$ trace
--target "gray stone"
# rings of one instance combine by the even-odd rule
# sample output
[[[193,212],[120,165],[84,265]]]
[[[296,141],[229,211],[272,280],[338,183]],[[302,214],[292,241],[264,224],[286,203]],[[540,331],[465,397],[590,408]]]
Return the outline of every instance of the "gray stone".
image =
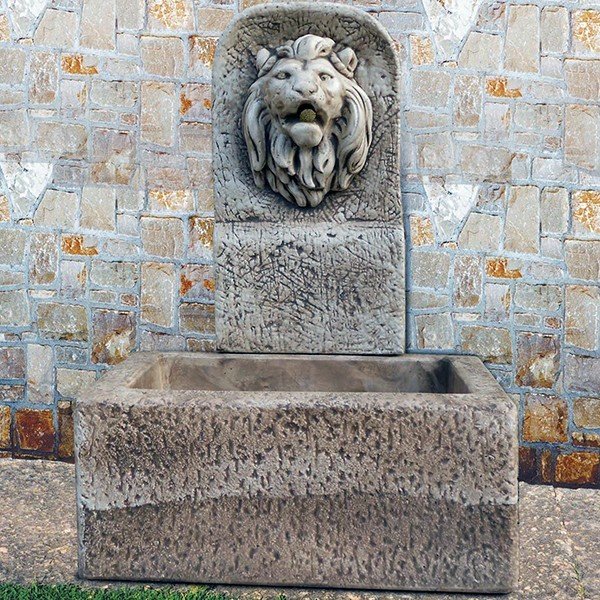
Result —
[[[436,356],[352,357],[138,353],[81,394],[76,405],[80,574],[90,579],[159,580],[384,589],[408,589],[503,592],[512,589],[517,579],[517,416],[515,407],[477,358]]]
[[[399,173],[399,71],[392,39],[370,15],[347,6],[318,6],[313,3],[254,7],[236,19],[221,39],[215,60],[213,117],[215,193],[215,249],[217,260],[216,328],[218,349],[229,351],[336,353],[400,353],[404,351],[404,255]],[[260,189],[254,181],[258,163],[251,165],[241,122],[249,91],[258,74],[253,56],[271,60],[270,49],[308,33],[333,40],[356,54],[355,80],[372,107],[373,131],[377,131],[364,162],[359,152],[352,159],[356,173],[346,190],[331,192],[316,208],[300,208],[267,188]],[[350,51],[340,50],[341,61],[352,58]],[[278,187],[273,179],[268,185]]]

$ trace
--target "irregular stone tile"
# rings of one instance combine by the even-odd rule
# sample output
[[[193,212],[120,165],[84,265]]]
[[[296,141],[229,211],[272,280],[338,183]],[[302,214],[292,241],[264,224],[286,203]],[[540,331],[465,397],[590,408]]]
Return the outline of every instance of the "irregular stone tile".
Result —
[[[185,337],[176,335],[148,331],[142,331],[141,338],[140,351],[181,351],[185,350]]]
[[[194,258],[208,261],[212,261],[213,255],[214,219],[195,216],[190,218],[188,223],[189,231],[189,240],[188,255]]]
[[[180,140],[179,147],[181,152],[187,153],[191,152],[202,153],[212,153],[212,125],[209,123],[198,123],[184,122],[179,127],[179,136]]]
[[[18,48],[4,47],[0,47],[0,83],[7,85],[21,85],[24,79],[25,65],[27,55],[22,49]]]
[[[510,5],[508,12],[508,25],[505,38],[504,51],[505,55],[504,66],[508,71],[527,72],[539,72],[540,32],[540,11],[538,7],[531,5]]]
[[[565,339],[567,343],[577,347],[589,350],[597,349],[600,338],[600,287],[596,286],[567,286],[565,298]]]
[[[452,320],[449,313],[440,313],[442,314],[419,315],[415,316],[415,322],[417,345],[418,349],[441,349],[454,350],[454,332]]]
[[[448,170],[454,163],[454,146],[452,138],[448,131],[439,133],[419,135],[414,137],[417,145],[417,152],[418,164],[421,169],[428,170]]]
[[[184,47],[181,39],[174,37],[164,37],[142,36],[140,40],[140,48],[142,63],[145,71],[150,74],[165,77],[174,78],[182,76],[184,67]]]
[[[80,26],[80,46],[86,48],[111,51],[116,49],[116,4],[115,0],[83,0],[83,7]]]
[[[559,454],[556,459],[555,480],[558,483],[564,483],[573,485],[578,484],[598,484],[599,480],[600,466],[600,454],[589,452],[572,452],[567,454]]]
[[[589,394],[596,395],[600,386],[600,359],[567,353],[564,359],[565,369],[564,374],[565,388],[569,390]]]
[[[101,310],[93,311],[92,329],[92,348],[91,359],[94,364],[102,364],[115,365],[125,360],[134,349],[136,341],[136,330],[135,317],[132,312]]]
[[[59,240],[57,234],[37,232],[31,236],[29,259],[29,280],[32,285],[47,285],[51,284],[56,280],[58,267],[58,258]]]
[[[493,321],[504,322],[508,319],[510,313],[511,297],[510,287],[505,284],[499,284],[489,283],[485,285],[485,310],[484,314],[487,320]]]
[[[64,459],[72,459],[74,456],[74,432],[72,406],[70,402],[59,402],[58,407],[58,457]]]
[[[574,446],[586,447],[595,448],[600,448],[600,435],[592,433],[582,432],[573,432],[571,437]]]
[[[146,6],[145,0],[116,0],[116,22],[118,30],[132,30],[136,31],[142,29],[144,25],[144,21]]]
[[[572,207],[573,225],[574,233],[578,235],[596,237],[600,237],[600,192],[591,190],[587,191],[581,190],[573,191],[572,200]]]
[[[173,30],[190,31],[194,29],[194,25],[193,10],[191,0],[148,0],[147,4],[148,8],[148,26],[153,30]]]
[[[211,80],[212,73],[211,73],[218,41],[217,37],[208,37],[195,35],[189,37],[189,71],[190,77],[201,78]]]
[[[559,53],[563,53],[567,52],[569,43],[569,12],[565,7],[557,6],[547,6],[543,8],[541,15],[541,49],[543,53],[552,52]]]
[[[560,346],[558,336],[552,335],[529,333],[520,333],[517,338],[516,382],[518,386],[538,388],[551,388],[555,385],[560,365]]]
[[[178,258],[183,255],[184,243],[184,237],[183,222],[179,218],[157,217],[141,217],[141,237],[144,250],[148,255],[159,256],[169,258]]]
[[[77,75],[94,75],[99,73],[96,65],[97,58],[89,55],[75,54],[67,54],[62,56],[61,63],[61,68],[65,73]]]
[[[7,14],[0,14],[0,42],[9,42],[11,38],[11,32],[9,20]]]
[[[594,101],[600,96],[600,60],[565,59],[564,66],[564,75],[569,95],[576,98]]]
[[[540,245],[539,235],[540,223],[540,193],[538,188],[534,186],[511,186],[505,224],[505,249],[512,251],[526,253],[539,253]]]
[[[575,10],[572,14],[572,24],[573,46],[574,52],[581,55],[600,54],[600,11],[590,9],[588,10]]]
[[[76,225],[76,217],[78,206],[77,193],[54,190],[47,190],[42,199],[34,215],[34,221],[35,225],[74,228]]]
[[[0,223],[5,223],[10,221],[11,219],[10,207],[8,198],[4,195],[0,193]]]
[[[148,195],[149,209],[153,212],[178,212],[188,213],[194,210],[194,200],[193,195],[190,190],[165,190],[160,189],[156,190],[149,190]]]
[[[25,386],[17,384],[9,384],[5,385],[0,385],[0,401],[5,402],[19,403],[25,401]]]
[[[554,233],[561,234],[566,232],[568,228],[569,216],[569,198],[568,191],[564,188],[544,188],[541,195],[541,204],[540,208],[541,228],[542,233]]]
[[[98,254],[97,241],[93,238],[87,236],[77,235],[67,235],[62,238],[61,246],[62,250],[65,254],[84,256],[93,256]]]
[[[481,88],[482,84],[480,77],[465,75],[455,77],[454,88],[454,123],[460,127],[475,127],[479,124],[482,105],[482,92]]]
[[[565,130],[565,160],[586,170],[600,170],[600,106],[568,105],[566,109]]]
[[[11,435],[11,410],[9,406],[0,406],[0,448],[9,448],[12,446]]]
[[[182,87],[182,91],[180,97],[180,115],[184,118],[194,121],[211,122],[212,98],[212,86],[208,84],[187,84]]]
[[[414,66],[427,65],[433,64],[435,60],[435,54],[431,40],[428,36],[414,35],[409,35],[411,61]]]
[[[91,283],[97,286],[124,289],[131,289],[136,287],[138,281],[137,266],[135,263],[120,262],[109,262],[98,260],[94,260],[91,265],[90,278]]]
[[[135,162],[137,150],[136,136],[133,132],[99,128],[95,130],[92,137],[93,145],[92,182],[99,183],[130,185],[135,171]]]
[[[29,300],[24,290],[17,290],[15,291],[0,291],[0,326],[19,327],[24,327],[30,325],[29,312]]]
[[[523,426],[523,439],[528,442],[568,442],[568,409],[565,401],[555,396],[547,396],[536,394],[527,394],[526,396]]]
[[[458,63],[459,67],[469,69],[484,71],[496,71],[500,69],[500,62],[502,54],[502,36],[498,35],[473,31],[469,35],[460,53]]]
[[[27,146],[30,140],[30,134],[29,121],[25,110],[20,109],[18,110],[4,110],[0,111],[0,150],[5,149],[16,149]]]
[[[143,82],[141,90],[141,120],[140,125],[141,141],[164,146],[172,146],[174,142],[174,126],[176,110],[176,97],[174,84],[154,82]]]
[[[461,330],[460,347],[463,353],[477,355],[485,362],[497,364],[509,364],[512,360],[512,347],[509,329],[493,327],[487,327],[476,325],[464,325]]]
[[[438,289],[447,287],[449,278],[450,260],[448,254],[435,251],[431,252],[419,251],[414,250],[411,255],[410,260],[411,271],[410,269],[412,286]]]
[[[515,125],[522,129],[554,131],[561,129],[563,121],[562,117],[563,107],[552,104],[532,104],[520,103],[515,106],[514,121]]]
[[[37,313],[37,325],[41,337],[47,339],[55,339],[73,341],[88,341],[88,332],[87,313],[85,307],[77,305],[61,304],[52,302],[38,304]]]
[[[143,263],[141,271],[142,282],[141,287],[141,317],[143,322],[169,328],[173,326],[173,317],[175,302],[175,295],[178,288],[178,282],[176,278],[175,266],[167,263]]]
[[[52,347],[48,346],[33,344],[27,344],[27,398],[30,403],[52,404],[54,401],[55,377],[54,370],[54,356]]]
[[[34,40],[35,45],[44,46],[53,46],[65,48],[71,48],[75,47],[78,28],[78,19],[76,13],[52,9],[48,7],[35,31]]]
[[[484,120],[485,124],[484,131],[484,139],[489,140],[507,142],[509,141],[509,133],[512,121],[512,117],[511,108],[507,105],[503,103],[490,103],[485,103],[484,112]]]
[[[55,431],[52,410],[19,409],[15,415],[15,424],[16,442],[19,449],[24,450],[32,450],[47,453],[53,452],[54,448]]]
[[[565,240],[565,257],[568,273],[571,278],[597,282],[600,278],[600,241],[593,241]]]
[[[8,10],[14,30],[17,36],[21,38],[30,36],[34,24],[47,6],[47,0],[7,0],[7,6]]]
[[[483,145],[464,145],[461,154],[460,166],[463,172],[470,177],[480,180],[495,181],[505,181],[510,177],[512,162],[516,155],[506,148],[482,146]]]
[[[23,348],[19,347],[0,347],[0,379],[21,379],[25,377],[25,354]]]
[[[26,232],[18,229],[4,229],[3,227],[0,231],[0,264],[5,265],[11,265],[18,266],[22,265],[24,261],[27,236]]]
[[[37,104],[50,104],[54,102],[57,96],[58,90],[58,58],[56,54],[44,52],[36,52],[31,59],[30,70],[30,76],[29,97],[30,103]]]
[[[575,425],[578,427],[595,429],[596,428],[600,428],[600,397],[591,398],[575,398],[573,401],[573,417]]]
[[[63,260],[61,263],[61,285],[60,289],[61,297],[77,299],[82,300],[85,296],[87,281],[87,267],[85,263],[80,261],[75,261]]]
[[[80,226],[85,229],[108,231],[115,231],[116,192],[114,188],[90,186],[85,186],[82,191],[80,207]]]
[[[493,77],[486,80],[486,92],[489,96],[503,98],[518,98],[522,97],[522,91],[517,87],[511,87],[507,77]]]
[[[187,302],[181,304],[179,311],[180,328],[183,333],[210,334],[215,334],[215,305],[199,303],[191,303]]]
[[[419,215],[410,215],[409,221],[410,227],[410,242],[413,247],[420,246],[435,245],[435,239],[432,222],[428,217],[423,217]]]
[[[226,28],[234,15],[234,11],[223,8],[212,8],[208,7],[204,8],[197,8],[197,19],[200,31],[204,34],[221,34]]]
[[[482,292],[482,267],[480,257],[469,255],[455,256],[454,263],[454,286],[453,305],[464,308],[472,308],[478,306],[481,300]]]
[[[36,143],[39,149],[51,156],[58,158],[67,158],[76,159],[85,158],[87,153],[86,145],[88,138],[87,132],[85,127],[81,125],[63,123],[45,122],[40,122],[37,127]]]
[[[467,0],[463,2],[448,3],[443,1],[433,0],[423,0],[423,6],[431,26],[436,47],[440,57],[444,60],[450,60],[454,58],[457,50],[465,36],[473,25],[477,18],[478,13],[483,0]]]
[[[423,177],[423,185],[428,199],[436,230],[438,241],[455,241],[458,233],[458,228],[475,203],[480,186],[467,184],[454,183],[438,178]]]
[[[449,97],[451,78],[445,71],[415,71],[412,75],[412,89],[411,100],[413,105],[425,107],[446,107]]]
[[[491,252],[498,252],[501,238],[501,220],[499,216],[473,212],[469,216],[458,238],[458,244],[461,249],[480,250]]]
[[[526,310],[548,312],[556,312],[562,307],[562,288],[554,285],[536,285],[525,283],[517,283],[515,289],[515,306]]]
[[[211,265],[187,265],[182,267],[180,275],[180,296],[189,300],[200,300],[204,302],[210,302],[214,301],[215,290],[216,286],[214,276],[214,267]]]
[[[91,101],[100,106],[107,108],[125,109],[132,108],[136,105],[138,98],[137,85],[135,82],[121,81],[112,81],[94,80],[92,84],[90,96]]]

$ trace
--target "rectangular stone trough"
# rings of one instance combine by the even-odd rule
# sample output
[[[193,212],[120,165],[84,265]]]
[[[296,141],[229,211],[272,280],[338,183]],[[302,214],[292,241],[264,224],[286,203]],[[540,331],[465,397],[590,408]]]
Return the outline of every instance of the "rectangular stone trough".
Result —
[[[80,576],[93,579],[175,581],[210,583],[440,591],[507,592],[517,581],[517,413],[513,404],[477,358],[412,355],[392,357],[138,353],[84,392],[76,404],[76,429]]]

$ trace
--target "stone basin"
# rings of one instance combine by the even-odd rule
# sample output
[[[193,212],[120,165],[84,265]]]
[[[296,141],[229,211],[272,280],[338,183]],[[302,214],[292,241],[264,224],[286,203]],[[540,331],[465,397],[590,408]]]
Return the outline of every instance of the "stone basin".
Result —
[[[478,592],[507,592],[517,581],[517,420],[516,408],[478,358],[416,355],[394,357],[140,353],[130,357],[83,393],[75,406],[80,576],[95,579],[175,581],[209,583]]]

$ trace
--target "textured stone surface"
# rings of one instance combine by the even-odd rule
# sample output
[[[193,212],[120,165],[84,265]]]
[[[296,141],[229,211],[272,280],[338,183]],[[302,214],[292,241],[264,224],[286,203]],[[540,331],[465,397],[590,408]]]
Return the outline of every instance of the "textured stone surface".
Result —
[[[137,354],[79,397],[76,407],[76,439],[79,475],[80,573],[88,578],[175,580],[240,583],[305,584],[332,587],[506,591],[516,582],[516,409],[478,359],[426,357],[334,357],[185,354]],[[178,543],[168,555],[160,550],[166,525]],[[207,551],[209,539],[221,541],[214,553]],[[430,427],[439,432],[437,441],[430,440]],[[140,476],[129,476],[132,464]]]
[[[404,253],[398,185],[398,105],[397,68],[390,39],[377,23],[359,11],[347,8],[265,7],[259,7],[237,21],[221,41],[214,68],[215,102],[212,108],[215,146],[217,292],[216,296],[217,346],[226,351],[333,353],[400,353],[404,351]],[[379,131],[371,147],[366,165],[346,191],[330,194],[317,208],[304,211],[286,203],[272,191],[257,188],[252,177],[247,151],[238,123],[250,85],[256,78],[256,68],[248,59],[246,48],[272,47],[302,34],[311,23],[310,33],[327,37],[354,50],[358,59],[356,81],[369,98],[373,112],[373,129]],[[278,26],[277,40],[269,34],[266,24]]]

